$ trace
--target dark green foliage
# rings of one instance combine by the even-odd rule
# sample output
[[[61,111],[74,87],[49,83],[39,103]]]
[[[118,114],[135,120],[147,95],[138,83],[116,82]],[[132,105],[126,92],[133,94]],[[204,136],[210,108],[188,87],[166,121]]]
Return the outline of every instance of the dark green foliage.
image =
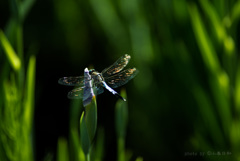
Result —
[[[69,151],[62,154],[74,161],[85,159],[83,151],[88,154],[90,143],[92,147],[90,155],[92,160],[119,160],[118,147],[126,160],[172,160],[238,160],[240,155],[240,72],[239,49],[239,34],[240,2],[235,0],[202,0],[198,1],[172,0],[113,0],[90,1],[70,0],[38,1],[35,6],[32,0],[12,1],[0,1],[1,28],[0,35],[0,131],[0,160],[8,158],[13,160],[19,155],[27,155],[31,146],[29,137],[33,121],[34,102],[36,102],[36,139],[36,160],[42,160],[47,153],[55,153],[54,149],[59,136],[58,151]],[[112,62],[125,53],[131,55],[132,59],[130,64],[140,71],[138,75],[125,86],[128,98],[126,103],[120,102],[113,96],[106,91],[97,98],[98,109],[97,120],[84,118],[90,123],[91,134],[85,133],[81,135],[79,129],[84,128],[79,122],[83,110],[81,100],[72,102],[70,106],[65,94],[68,88],[58,86],[57,81],[60,77],[72,75],[73,76],[83,75],[83,69],[90,65],[94,65],[95,69],[100,72]],[[39,46],[39,53],[37,57],[37,70],[36,89],[34,88],[35,68],[35,59],[29,51],[29,46]],[[84,145],[80,137],[89,137]],[[88,118],[95,118],[96,112]],[[33,97],[36,90],[37,98]],[[99,126],[102,130],[98,131]]]

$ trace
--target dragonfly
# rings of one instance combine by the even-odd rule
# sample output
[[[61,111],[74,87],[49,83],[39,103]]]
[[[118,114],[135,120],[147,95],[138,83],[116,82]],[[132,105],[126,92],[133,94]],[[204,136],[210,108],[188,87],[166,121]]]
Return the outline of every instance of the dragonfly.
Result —
[[[63,77],[58,80],[58,83],[62,85],[71,86],[79,86],[69,92],[68,93],[68,98],[71,99],[80,99],[85,97],[84,94],[84,90],[86,90],[86,85],[88,81],[92,81],[92,87],[90,88],[95,88],[95,94],[98,95],[103,93],[105,89],[124,101],[126,101],[126,99],[124,98],[113,89],[124,85],[136,76],[139,71],[135,68],[136,67],[123,70],[127,65],[131,59],[131,55],[126,54],[121,57],[114,63],[110,66],[104,69],[101,73],[97,71],[94,69],[90,69],[89,72],[90,77],[83,76],[69,77]]]

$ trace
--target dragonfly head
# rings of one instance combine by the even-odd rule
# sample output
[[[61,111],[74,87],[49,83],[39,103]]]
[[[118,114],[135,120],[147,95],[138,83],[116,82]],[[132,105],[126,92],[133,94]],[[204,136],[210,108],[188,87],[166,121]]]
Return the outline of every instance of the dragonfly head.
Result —
[[[95,73],[95,69],[91,69],[90,68],[89,73],[91,76],[94,71]]]

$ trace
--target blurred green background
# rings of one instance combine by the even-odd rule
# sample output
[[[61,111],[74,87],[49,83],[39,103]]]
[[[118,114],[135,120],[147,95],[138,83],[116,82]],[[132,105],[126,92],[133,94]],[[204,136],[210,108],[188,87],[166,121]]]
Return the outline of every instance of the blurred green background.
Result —
[[[125,144],[126,150],[133,160],[154,160],[240,160],[240,84],[239,35],[240,1],[232,0],[202,0],[198,1],[190,0],[91,0],[87,1],[77,0],[22,0],[0,0],[0,27],[1,31],[0,64],[0,81],[1,85],[0,110],[1,127],[0,154],[0,160],[21,160],[16,153],[25,151],[32,154],[29,160],[56,160],[57,151],[59,143],[57,139],[62,138],[66,141],[70,139],[69,130],[73,116],[77,125],[83,108],[73,111],[74,103],[67,98],[67,93],[72,88],[60,86],[57,82],[60,77],[82,75],[85,67],[93,66],[99,72],[110,65],[127,52],[132,58],[128,67],[135,67],[141,72],[125,86],[127,94],[128,112],[128,120]],[[104,130],[104,145],[102,149],[103,160],[116,160],[117,156],[116,134],[114,120],[114,109],[117,99],[107,91],[97,97],[98,113],[98,126],[97,135]],[[21,65],[19,69],[11,63],[12,57],[7,55],[4,34],[20,59]],[[31,107],[27,123],[23,122],[25,107]],[[29,145],[30,150],[21,148],[25,143]]]

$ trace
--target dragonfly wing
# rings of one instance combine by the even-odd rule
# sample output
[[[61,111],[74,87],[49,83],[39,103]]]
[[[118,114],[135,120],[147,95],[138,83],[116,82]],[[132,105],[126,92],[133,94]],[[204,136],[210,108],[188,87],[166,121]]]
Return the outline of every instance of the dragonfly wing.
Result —
[[[102,86],[100,86],[96,88],[97,90],[97,95],[101,94],[105,91],[104,90]]]
[[[83,90],[84,92],[84,87],[78,87],[80,88],[76,88],[72,90],[69,92],[68,93],[68,98],[71,99],[79,99],[83,98],[84,93]],[[97,90],[97,94],[96,95],[102,94],[104,91],[103,87],[97,87],[96,90]]]
[[[118,59],[114,64],[107,68],[102,71],[102,73],[103,77],[107,77],[111,75],[115,74],[119,72],[127,65],[130,60],[131,56],[126,54],[125,55]]]
[[[109,77],[105,78],[105,82],[112,88],[116,88],[125,84],[130,80],[133,78],[137,75],[139,71],[135,68],[130,68],[128,69],[127,69]]]
[[[58,80],[58,83],[62,85],[73,86],[84,86],[84,76],[79,76],[75,77],[63,77]]]
[[[78,87],[80,88],[76,88],[72,90],[68,93],[68,98],[71,99],[78,99],[83,98],[83,93],[84,87]]]

